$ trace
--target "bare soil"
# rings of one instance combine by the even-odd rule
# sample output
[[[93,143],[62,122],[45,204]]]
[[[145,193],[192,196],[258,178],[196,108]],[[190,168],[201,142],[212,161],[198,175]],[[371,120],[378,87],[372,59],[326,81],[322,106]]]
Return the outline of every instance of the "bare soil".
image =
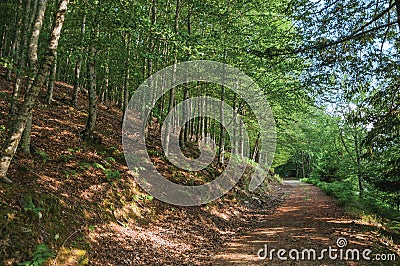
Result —
[[[326,196],[319,188],[297,181],[286,181],[285,189],[289,194],[286,200],[276,209],[272,211],[268,210],[254,214],[258,218],[253,228],[243,235],[227,242],[214,256],[213,265],[400,265],[399,250],[399,244],[387,237],[380,225],[368,224],[346,214],[333,198]],[[299,259],[291,259],[288,254],[292,248],[300,252],[304,249],[316,249],[316,258],[320,257],[321,251],[330,247],[338,251],[332,250],[331,257],[326,252],[321,260],[309,260],[307,252],[303,260],[300,253]],[[397,261],[376,261],[375,256],[381,254],[395,254]],[[350,252],[346,261],[346,249],[358,249],[360,253],[360,260],[352,259]],[[366,249],[371,249],[370,261],[363,259],[361,253]],[[279,259],[276,252],[280,249],[285,249],[286,253],[281,255],[285,260]],[[341,243],[336,243],[340,238],[346,239],[347,243],[343,248]],[[276,251],[270,256],[271,249]],[[340,249],[344,251],[340,257]],[[291,257],[296,257],[295,251]],[[264,250],[268,250],[266,255]]]

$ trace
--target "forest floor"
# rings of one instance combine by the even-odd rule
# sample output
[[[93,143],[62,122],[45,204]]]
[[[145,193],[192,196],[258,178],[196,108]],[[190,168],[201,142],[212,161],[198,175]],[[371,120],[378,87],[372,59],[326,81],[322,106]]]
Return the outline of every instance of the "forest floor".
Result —
[[[14,181],[12,185],[0,183],[0,265],[16,265],[22,262],[30,263],[48,259],[48,265],[198,265],[210,264],[211,252],[218,249],[227,239],[241,234],[252,223],[245,214],[248,208],[272,208],[280,203],[284,196],[281,184],[268,177],[263,187],[250,195],[245,189],[245,179],[251,171],[251,166],[237,186],[223,197],[206,205],[185,208],[169,205],[154,199],[140,188],[126,165],[121,140],[122,113],[118,107],[108,104],[98,104],[98,116],[96,132],[98,139],[94,142],[83,141],[80,134],[85,127],[87,115],[87,95],[80,93],[77,108],[70,105],[70,98],[73,92],[72,85],[56,81],[52,105],[45,104],[45,89],[41,93],[33,114],[31,154],[16,153],[7,176]],[[197,175],[189,175],[170,165],[163,159],[160,140],[151,135],[148,144],[149,154],[161,173],[174,182],[188,181],[194,184],[204,182],[217,176],[224,170],[218,167],[208,169]],[[0,71],[0,145],[3,144],[10,118],[8,114],[13,83],[5,79],[5,69]],[[189,146],[188,154],[196,154],[197,148]],[[34,252],[39,248],[45,248],[49,252]]]
[[[97,132],[99,139],[97,143],[83,141],[79,133],[84,129],[87,116],[87,96],[80,93],[79,108],[71,107],[69,103],[72,87],[66,83],[56,82],[53,104],[49,106],[44,103],[44,89],[33,115],[32,140],[32,152],[29,156],[18,152],[13,160],[8,176],[15,182],[10,185],[0,183],[0,265],[15,265],[24,261],[45,258],[50,254],[34,252],[38,246],[45,244],[53,254],[46,265],[229,265],[240,263],[246,265],[261,264],[269,260],[257,261],[257,252],[266,244],[272,248],[325,248],[336,245],[337,237],[346,237],[349,247],[372,248],[375,254],[399,252],[399,237],[395,235],[387,236],[385,231],[380,225],[360,221],[345,214],[332,198],[326,196],[318,189],[310,185],[282,183],[267,177],[264,186],[251,194],[246,191],[249,170],[237,186],[220,199],[206,205],[191,207],[176,207],[154,199],[139,188],[125,162],[121,141],[122,112],[115,106],[98,104],[98,117]],[[223,169],[209,169],[198,176],[191,176],[172,167],[163,160],[160,140],[150,138],[149,153],[160,171],[174,182],[178,178],[191,181],[195,184],[217,176]],[[13,83],[5,80],[5,70],[0,72],[0,146],[4,140],[8,121],[9,102]],[[196,148],[190,148],[188,152],[196,153]],[[282,261],[273,260],[277,265]]]

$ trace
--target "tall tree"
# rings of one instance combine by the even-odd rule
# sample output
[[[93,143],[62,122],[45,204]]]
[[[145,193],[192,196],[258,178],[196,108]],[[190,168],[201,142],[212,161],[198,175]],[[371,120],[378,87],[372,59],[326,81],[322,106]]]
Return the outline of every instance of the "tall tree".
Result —
[[[86,139],[94,140],[94,131],[96,123],[97,117],[97,102],[96,79],[96,58],[97,50],[95,46],[99,33],[99,29],[97,24],[92,30],[92,41],[90,45],[90,56],[87,63],[88,84],[89,102],[88,111],[88,115],[85,128],[81,135]]]
[[[8,171],[11,161],[15,154],[23,131],[36,101],[40,90],[43,86],[54,62],[55,58],[55,54],[57,50],[63,24],[69,0],[60,0],[57,11],[55,15],[53,27],[52,29],[48,46],[37,73],[32,83],[32,86],[26,91],[23,103],[18,113],[11,124],[1,155],[0,164],[0,180],[1,180],[7,183],[13,182],[6,176]]]
[[[79,52],[78,59],[75,66],[75,76],[73,86],[73,93],[71,101],[72,105],[72,106],[77,107],[77,103],[79,90],[80,82],[81,69],[83,53],[84,48],[82,47],[83,45],[83,41],[86,30],[86,15],[85,13],[82,17],[81,30],[81,44],[79,48]]]
[[[36,75],[38,71],[38,52],[39,38],[40,34],[43,24],[46,10],[47,6],[47,0],[39,0],[35,22],[33,28],[32,35],[29,44],[28,55],[28,59],[29,77],[26,90],[29,91],[33,84]],[[30,153],[31,134],[32,120],[32,111],[31,109],[21,138],[21,145],[22,151],[26,154]]]

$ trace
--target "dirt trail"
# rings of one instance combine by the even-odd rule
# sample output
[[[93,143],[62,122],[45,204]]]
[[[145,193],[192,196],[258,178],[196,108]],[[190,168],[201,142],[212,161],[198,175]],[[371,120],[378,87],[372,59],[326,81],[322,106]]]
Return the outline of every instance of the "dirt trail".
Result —
[[[364,224],[346,215],[333,199],[327,196],[319,189],[313,186],[296,181],[285,181],[289,194],[286,200],[272,213],[260,213],[254,229],[227,243],[214,255],[213,265],[400,265],[399,254],[394,251],[397,247],[392,243],[391,248],[378,231],[378,227]],[[329,252],[325,252],[322,260],[309,260],[306,252],[303,261],[301,252],[305,249],[316,249],[316,257],[320,256],[322,250],[330,247],[339,251],[332,250],[332,258],[336,254],[340,258],[340,248],[343,252],[342,259],[330,259]],[[396,254],[396,261],[379,262],[375,260],[375,254]],[[352,260],[350,252],[348,254],[349,260],[344,260],[347,249],[358,249],[360,253],[360,261]],[[289,258],[290,249],[296,249],[299,253],[299,260]],[[365,257],[370,257],[372,261],[362,260],[362,252],[366,249],[371,249],[372,253]],[[288,259],[285,261],[278,258],[277,253],[278,249],[286,249],[286,254],[280,254]],[[337,247],[346,241],[347,245],[342,248]],[[262,256],[266,255],[266,259],[259,259],[258,253]],[[295,258],[296,252],[292,251],[291,255]],[[337,243],[339,238],[343,238],[341,243]],[[269,256],[272,249],[276,250]],[[259,249],[264,249],[259,253]],[[267,255],[265,252],[267,246]]]

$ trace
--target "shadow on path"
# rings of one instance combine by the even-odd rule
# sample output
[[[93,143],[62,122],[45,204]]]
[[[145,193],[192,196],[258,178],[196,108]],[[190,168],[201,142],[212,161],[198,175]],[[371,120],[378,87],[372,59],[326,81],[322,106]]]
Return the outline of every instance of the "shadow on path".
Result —
[[[285,186],[289,194],[285,201],[272,213],[259,214],[260,222],[253,230],[227,243],[214,256],[213,265],[396,265],[400,263],[398,253],[396,257],[397,261],[383,263],[373,260],[376,254],[396,254],[381,243],[381,240],[376,227],[362,224],[345,214],[334,199],[325,195],[319,188],[294,180],[286,180]],[[338,251],[332,250],[332,258],[337,253],[337,259],[331,259],[327,251],[321,256],[322,249],[329,249],[329,247]],[[362,252],[366,249],[371,249],[370,261],[363,259]],[[289,253],[291,249],[298,250],[299,259],[291,259]],[[357,253],[348,252],[348,259],[346,260],[346,253],[350,248],[359,250],[360,257],[357,261]],[[278,259],[277,252],[280,248],[287,251],[280,256],[288,260]],[[345,246],[338,247],[338,238],[347,241]],[[316,251],[315,258],[312,252],[308,255],[308,251],[302,253],[304,249],[312,249]],[[296,251],[291,251],[292,258],[297,256]],[[260,260],[258,254],[267,257]],[[342,259],[339,258],[342,251]]]

